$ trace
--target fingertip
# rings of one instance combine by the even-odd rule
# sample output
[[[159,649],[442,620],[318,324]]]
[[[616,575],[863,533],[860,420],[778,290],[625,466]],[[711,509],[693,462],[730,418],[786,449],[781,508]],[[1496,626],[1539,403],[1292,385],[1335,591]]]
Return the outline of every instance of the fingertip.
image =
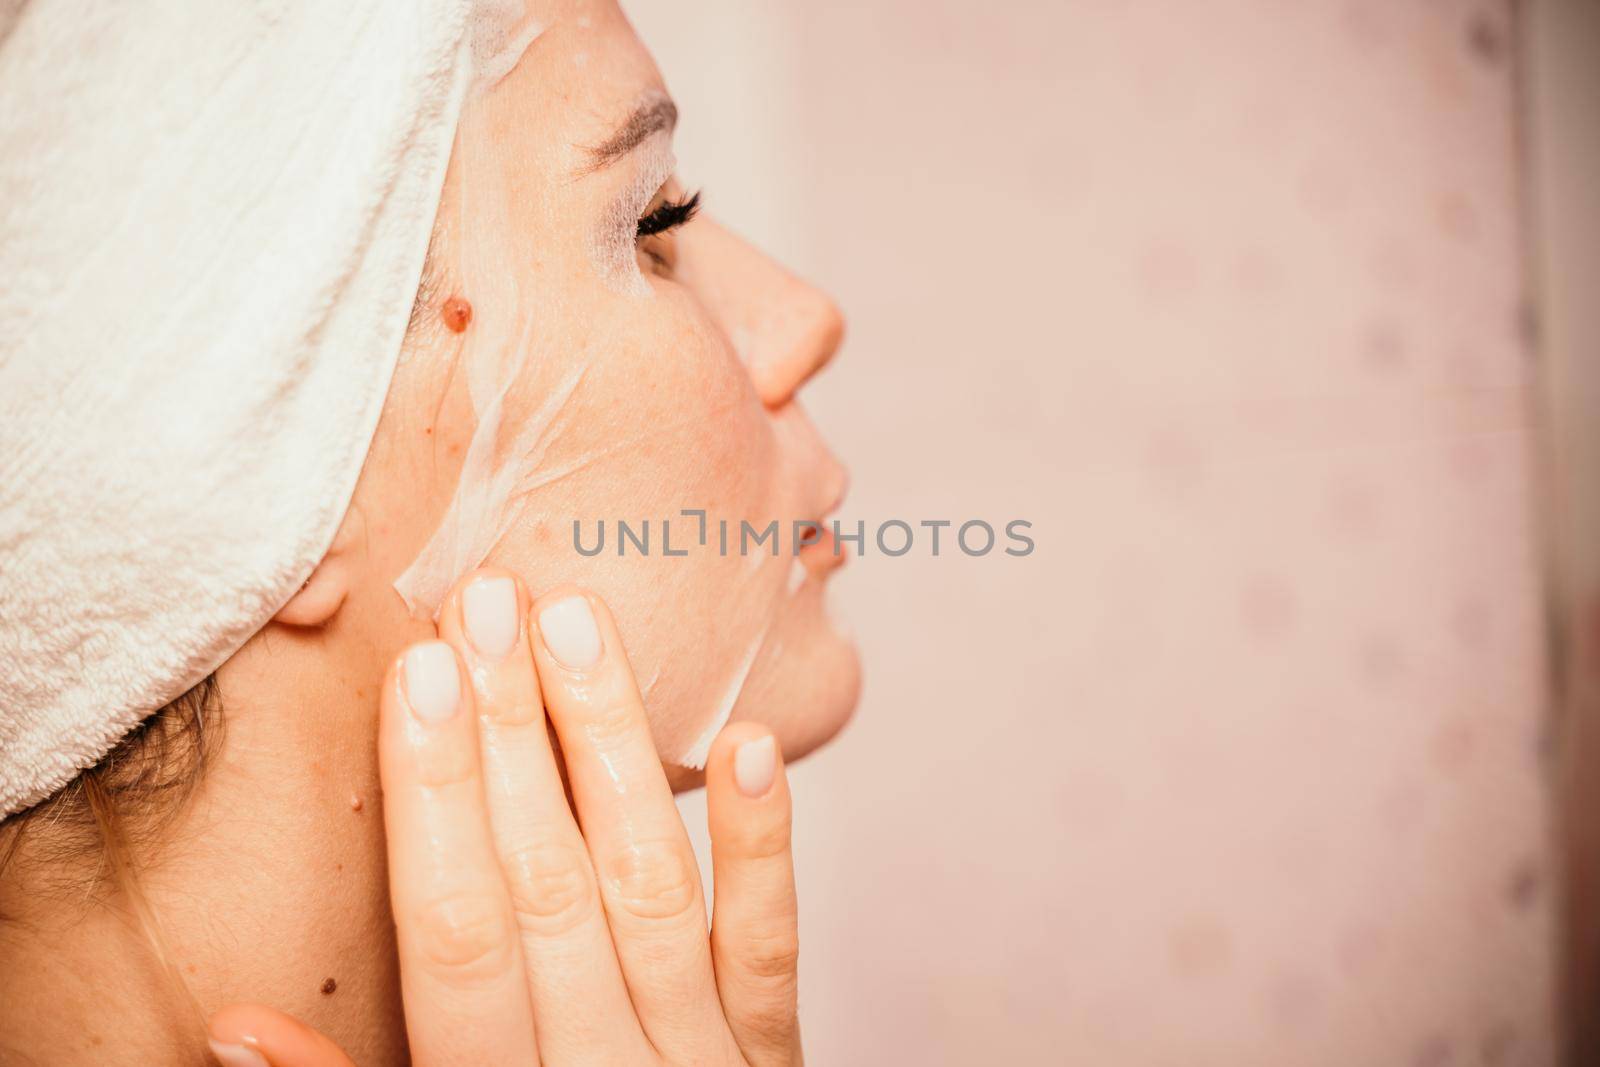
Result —
[[[460,655],[454,647],[446,641],[436,639],[414,643],[408,647],[401,658],[399,692],[403,703],[415,720],[427,725],[438,725],[449,721],[471,701],[471,688],[463,683],[463,668]]]
[[[516,595],[519,608],[531,602],[525,584],[515,572],[501,566],[487,565],[469,571],[460,577],[450,589],[440,607],[436,620],[440,634],[444,635],[447,622],[452,623],[459,631],[463,622],[464,603],[469,591],[483,583],[504,581],[509,582]]]
[[[571,582],[563,582],[538,594],[535,598],[531,609],[534,615],[556,603],[575,597],[582,597],[590,601],[592,606],[603,607],[603,600],[589,589]]]
[[[215,1060],[222,1067],[273,1067],[259,1050],[251,1046],[231,1044],[214,1039],[208,1039],[208,1045]]]
[[[733,759],[733,777],[735,785],[741,794],[750,799],[759,799],[769,793],[778,774],[778,758],[775,738],[770,735],[744,742],[735,749]]]
[[[481,567],[466,574],[451,591],[441,611],[439,622],[439,636],[455,645],[464,658],[475,663],[500,665],[520,647],[526,648],[525,641],[532,630],[523,623],[530,599],[523,581],[505,567]]]
[[[563,583],[540,595],[530,610],[530,632],[538,635],[537,644],[553,662],[568,671],[582,673],[600,664],[608,645],[607,636],[615,633],[610,615],[603,600],[591,591],[570,583]]]
[[[614,627],[614,619],[606,601],[599,593],[588,587],[569,582],[563,582],[531,597],[530,617],[536,628],[540,614],[552,607],[573,599],[580,599],[586,603],[597,623],[603,629]]]
[[[256,1031],[262,1022],[271,1019],[260,1006],[249,1004],[232,1004],[224,1007],[211,1016],[208,1025],[208,1036],[212,1041],[228,1045],[253,1045],[257,1043]]]
[[[208,1026],[208,1042],[214,1056],[223,1067],[350,1067],[351,1061],[330,1039],[294,1017],[263,1005],[235,1004],[222,1008],[211,1017]]]
[[[741,796],[747,799],[759,799],[768,795],[784,771],[781,750],[774,733],[763,724],[752,722],[738,722],[727,725],[717,736],[708,755],[707,772],[708,786],[724,787],[730,785]]]
[[[707,757],[707,768],[709,772],[731,762],[736,751],[744,744],[773,736],[770,728],[763,723],[742,720],[728,723],[714,738]]]
[[[224,1067],[273,1067],[273,1062],[262,1049],[259,1034],[264,1030],[270,1035],[274,1029],[282,1025],[276,1017],[281,1014],[257,1005],[237,1004],[225,1007],[212,1016],[208,1026],[208,1044],[216,1061]]]

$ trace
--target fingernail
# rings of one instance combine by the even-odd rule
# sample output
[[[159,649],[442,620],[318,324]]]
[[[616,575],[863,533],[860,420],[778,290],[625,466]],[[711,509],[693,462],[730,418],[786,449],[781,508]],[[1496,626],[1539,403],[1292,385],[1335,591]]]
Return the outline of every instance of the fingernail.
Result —
[[[419,720],[435,723],[445,721],[453,715],[459,702],[459,679],[453,650],[446,643],[435,641],[415,646],[406,653],[404,664],[406,698],[413,713]]]
[[[271,1067],[263,1055],[257,1050],[244,1045],[222,1043],[213,1038],[207,1040],[215,1058],[225,1067]]]
[[[515,645],[518,637],[520,616],[514,582],[509,576],[478,580],[465,588],[462,595],[463,621],[467,636],[476,650],[486,657],[497,660],[507,655]]]
[[[753,798],[762,796],[769,790],[774,780],[776,768],[776,749],[774,736],[767,736],[743,743],[735,750],[733,770],[736,785],[743,795]]]
[[[568,597],[545,608],[539,613],[539,626],[546,645],[559,662],[570,669],[581,669],[592,665],[599,659],[602,647],[597,625],[587,599],[581,595]]]

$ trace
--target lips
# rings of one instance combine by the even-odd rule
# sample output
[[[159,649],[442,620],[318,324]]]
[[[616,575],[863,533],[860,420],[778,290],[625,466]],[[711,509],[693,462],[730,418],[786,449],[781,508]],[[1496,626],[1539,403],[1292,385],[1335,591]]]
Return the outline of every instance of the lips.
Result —
[[[822,496],[829,502],[819,510],[819,516],[809,521],[815,523],[819,533],[818,539],[802,548],[798,554],[800,560],[810,575],[820,577],[843,565],[848,554],[845,548],[834,536],[829,518],[842,504],[849,487],[848,470],[830,458],[830,473],[825,483],[826,493]]]

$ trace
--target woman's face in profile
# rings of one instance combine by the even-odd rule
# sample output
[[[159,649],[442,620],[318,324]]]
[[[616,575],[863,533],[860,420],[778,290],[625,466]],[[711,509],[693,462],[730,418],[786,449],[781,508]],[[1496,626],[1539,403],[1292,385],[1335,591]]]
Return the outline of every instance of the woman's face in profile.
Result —
[[[514,569],[536,589],[571,580],[596,589],[616,612],[665,761],[691,763],[726,715],[769,722],[792,758],[837,732],[855,703],[859,680],[855,650],[830,622],[824,592],[839,559],[828,537],[794,555],[797,522],[822,520],[839,504],[847,479],[797,402],[798,389],[834,354],[843,326],[832,302],[699,213],[686,221],[688,195],[671,172],[670,139],[676,111],[649,55],[614,2],[530,4],[542,31],[508,77],[466,106],[442,200],[421,342],[402,360],[358,500],[367,517],[382,513],[392,578],[406,572],[441,527],[487,521],[452,496],[486,474],[472,459],[474,430],[484,421],[485,397],[503,395],[488,469],[508,500],[487,561]]]

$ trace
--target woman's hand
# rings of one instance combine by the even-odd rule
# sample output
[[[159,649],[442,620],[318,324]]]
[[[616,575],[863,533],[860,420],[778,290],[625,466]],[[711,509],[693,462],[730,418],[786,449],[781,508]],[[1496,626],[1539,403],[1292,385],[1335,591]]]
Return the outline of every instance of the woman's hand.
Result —
[[[801,1059],[796,1006],[796,905],[790,844],[790,799],[774,737],[755,723],[733,723],[716,738],[706,772],[716,894],[710,934],[695,858],[656,753],[639,692],[611,614],[595,595],[567,586],[532,600],[520,581],[504,571],[482,570],[461,581],[439,612],[439,640],[411,646],[389,669],[382,692],[379,747],[391,891],[410,1051],[415,1065],[798,1064]],[[224,1064],[267,1063],[275,1067],[348,1067],[352,1062],[330,1040],[287,1016],[255,1005],[219,1011],[210,1024],[213,1047]],[[571,805],[546,725],[548,716],[564,758]]]

